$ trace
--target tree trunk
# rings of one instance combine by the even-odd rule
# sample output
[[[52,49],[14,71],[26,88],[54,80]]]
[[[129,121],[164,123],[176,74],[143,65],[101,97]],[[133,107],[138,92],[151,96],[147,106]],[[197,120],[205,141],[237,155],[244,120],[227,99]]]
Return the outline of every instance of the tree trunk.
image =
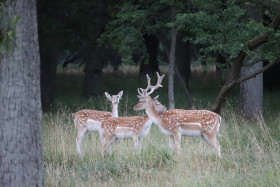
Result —
[[[176,52],[175,57],[176,55],[176,63],[179,71],[185,83],[186,88],[189,90],[189,81],[191,74],[191,67],[190,69],[192,54],[190,41],[183,41],[184,37],[188,34],[186,33],[177,33],[176,48]]]
[[[85,66],[85,75],[83,89],[84,87],[83,94],[87,97],[92,97],[100,95],[104,94],[103,93],[102,73],[103,63],[103,57],[102,52],[101,52],[97,49],[96,49],[91,53],[93,54],[88,55]]]
[[[145,34],[143,37],[146,45],[147,51],[149,58],[148,64],[145,64],[145,62],[142,62],[140,66],[140,70],[139,74],[142,75],[151,74],[155,74],[155,72],[159,72],[158,52],[159,50],[159,40],[156,35],[151,35]]]
[[[16,45],[11,53],[6,52],[3,56],[0,62],[0,119],[1,123],[0,128],[0,186],[44,186],[44,180],[43,156],[42,143],[42,120],[40,96],[40,65],[37,28],[36,1],[32,0],[27,1],[23,0],[12,1],[9,6],[3,20],[7,23],[13,17],[17,15],[21,17],[15,27]]]
[[[174,90],[174,68],[175,58],[176,44],[176,40],[177,30],[173,24],[171,31],[171,43],[169,59],[169,68],[168,85],[168,93],[169,105],[169,109],[174,109],[175,107]],[[175,6],[175,0],[173,0],[172,7],[172,20],[175,25],[175,20],[176,13]]]
[[[240,87],[240,104],[241,114],[247,118],[254,121],[257,120],[262,120],[263,106],[263,74],[261,73],[255,77],[243,82],[241,82]],[[258,70],[262,69],[263,67],[263,62],[261,61],[249,66],[243,66],[241,70],[241,77],[244,77],[249,75]],[[249,63],[256,59],[252,59],[247,61]]]
[[[40,65],[41,71],[41,80],[40,84],[41,88],[41,96],[42,108],[44,111],[48,110],[52,108],[56,90],[56,76],[57,64],[57,60],[56,56],[52,50],[50,49],[46,49],[46,46],[40,44],[40,51],[41,67]]]
[[[241,114],[245,117],[253,121],[255,121],[262,120],[263,106],[263,74],[261,73],[255,77],[248,80],[240,83],[240,106]],[[257,62],[259,57],[257,54],[254,58],[250,59],[246,59],[245,63],[241,70],[241,73],[240,78],[245,77],[263,68],[263,62],[261,61]],[[246,17],[241,20],[246,23],[247,22],[251,19],[256,20],[254,21],[258,22],[262,21],[263,13],[262,9],[257,7],[258,6],[250,5],[243,5],[244,9],[246,9],[247,13]],[[252,64],[254,65],[249,65]]]

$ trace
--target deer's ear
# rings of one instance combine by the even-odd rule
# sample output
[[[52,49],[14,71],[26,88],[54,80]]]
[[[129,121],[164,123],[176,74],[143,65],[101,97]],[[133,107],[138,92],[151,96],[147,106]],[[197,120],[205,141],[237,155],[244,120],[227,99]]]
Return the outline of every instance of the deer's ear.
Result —
[[[153,100],[157,100],[159,96],[159,95],[155,97],[154,96]]]
[[[121,98],[123,94],[123,91],[120,91],[118,95],[119,95],[119,98]]]
[[[110,93],[109,95],[106,91],[105,93],[106,97],[109,99],[111,99]]]

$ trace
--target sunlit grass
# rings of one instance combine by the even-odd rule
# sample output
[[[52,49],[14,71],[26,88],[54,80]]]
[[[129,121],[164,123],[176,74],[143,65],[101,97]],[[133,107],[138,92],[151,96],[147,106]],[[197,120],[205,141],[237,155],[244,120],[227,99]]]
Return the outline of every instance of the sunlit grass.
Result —
[[[222,159],[218,158],[208,145],[198,137],[182,137],[182,152],[180,156],[168,150],[168,137],[162,134],[157,126],[153,125],[148,136],[144,138],[141,155],[137,154],[131,139],[116,141],[112,146],[112,156],[102,157],[100,140],[97,133],[90,133],[83,141],[83,149],[85,153],[84,161],[80,161],[76,148],[75,140],[77,133],[70,114],[84,108],[89,108],[110,111],[110,105],[104,96],[97,98],[87,99],[80,97],[78,89],[67,82],[72,78],[67,76],[66,79],[59,79],[58,84],[66,89],[72,89],[72,97],[59,91],[54,110],[43,115],[44,132],[44,149],[46,186],[280,186],[280,151],[279,140],[280,124],[279,126],[280,116],[279,107],[275,103],[277,95],[265,93],[265,123],[251,123],[239,116],[234,100],[229,102],[222,114],[223,121],[218,139],[221,145]],[[134,80],[108,76],[103,80],[108,93],[117,94],[121,89],[125,92],[119,107],[119,116],[144,115],[143,111],[137,112],[132,109],[137,102],[136,89],[139,85],[145,87],[146,78],[138,78]],[[200,84],[201,89],[193,79],[190,86],[193,91],[197,108],[207,108],[209,104],[208,100],[213,100],[219,86],[213,81],[209,87],[210,82]],[[178,107],[185,108],[184,97],[181,93],[180,88],[176,87],[176,99]],[[155,93],[160,95],[160,101],[167,105],[167,87]],[[208,84],[208,89],[204,90],[201,84]],[[126,84],[118,85],[119,81],[126,81]],[[168,84],[164,81],[163,86]]]

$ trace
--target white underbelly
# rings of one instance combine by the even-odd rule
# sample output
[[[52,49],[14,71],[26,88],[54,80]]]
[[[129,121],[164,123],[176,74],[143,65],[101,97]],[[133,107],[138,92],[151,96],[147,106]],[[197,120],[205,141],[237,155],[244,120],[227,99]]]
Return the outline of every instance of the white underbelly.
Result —
[[[188,129],[182,129],[181,127],[180,131],[181,129],[181,135],[192,136],[201,136],[201,131]]]
[[[132,138],[133,134],[132,132],[119,132],[115,134],[118,139]]]
[[[90,131],[100,131],[101,127],[101,122],[100,122],[93,120],[89,119],[88,121],[87,119],[86,126],[87,124],[87,129]]]

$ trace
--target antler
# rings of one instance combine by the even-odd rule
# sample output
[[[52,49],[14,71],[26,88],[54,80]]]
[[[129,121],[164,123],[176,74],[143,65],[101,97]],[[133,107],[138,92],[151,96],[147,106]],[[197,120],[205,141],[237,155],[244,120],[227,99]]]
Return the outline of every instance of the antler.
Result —
[[[151,86],[151,79],[148,74],[146,74],[148,85],[146,89],[138,88],[138,92],[140,95],[141,96],[145,95],[149,95],[153,93],[157,88],[162,87],[164,87],[161,84],[162,81],[165,76],[165,75],[164,73],[161,77],[158,72],[156,72],[157,76],[157,84],[155,86]],[[148,93],[149,88],[150,90]]]

